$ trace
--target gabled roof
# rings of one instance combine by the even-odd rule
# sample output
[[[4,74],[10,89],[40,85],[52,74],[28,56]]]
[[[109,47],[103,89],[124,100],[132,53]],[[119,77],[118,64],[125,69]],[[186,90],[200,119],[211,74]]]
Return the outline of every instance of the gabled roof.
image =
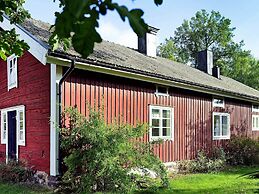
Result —
[[[79,54],[72,49],[66,51],[60,50],[48,53],[50,55],[62,57],[71,56],[77,57],[77,60],[83,62],[95,62],[95,64],[106,66],[116,69],[145,75],[186,84],[193,86],[216,91],[223,96],[224,93],[228,93],[234,96],[238,96],[244,99],[259,102],[259,91],[245,85],[228,77],[222,76],[218,79],[201,71],[184,64],[179,63],[159,57],[155,58],[149,57],[140,53],[133,49],[117,44],[106,41],[95,45],[94,52],[86,59],[81,58],[80,54]],[[22,26],[42,43],[47,44],[50,34],[50,25],[41,21],[30,19],[25,22]]]

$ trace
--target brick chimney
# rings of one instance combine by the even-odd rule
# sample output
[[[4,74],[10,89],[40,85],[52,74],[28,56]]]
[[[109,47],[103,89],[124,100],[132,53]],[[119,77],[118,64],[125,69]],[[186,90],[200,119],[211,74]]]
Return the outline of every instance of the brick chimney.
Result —
[[[159,30],[159,29],[149,26],[148,28],[148,32],[142,37],[138,37],[138,50],[139,52],[151,57],[156,57],[157,38],[157,33]]]

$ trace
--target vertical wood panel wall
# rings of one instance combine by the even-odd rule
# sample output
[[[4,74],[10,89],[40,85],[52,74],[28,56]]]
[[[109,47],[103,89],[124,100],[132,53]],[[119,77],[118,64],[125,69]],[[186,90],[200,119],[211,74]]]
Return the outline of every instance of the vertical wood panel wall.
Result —
[[[229,99],[225,99],[226,108],[222,109],[212,109],[212,96],[175,88],[169,88],[169,96],[155,96],[155,85],[153,84],[96,73],[76,70],[66,81],[63,88],[63,107],[76,106],[83,115],[88,115],[88,105],[97,107],[103,105],[104,109],[104,115],[107,123],[112,123],[116,118],[119,122],[126,123],[135,125],[139,122],[144,123],[148,123],[149,119],[149,105],[154,105],[169,106],[174,108],[174,141],[166,141],[162,144],[155,147],[155,153],[160,157],[163,162],[167,162],[179,160],[191,159],[195,157],[198,150],[205,149],[211,149],[213,145],[224,145],[225,141],[212,141],[212,111],[229,112],[231,115],[231,134],[239,134],[243,129],[247,135],[258,137],[259,133],[251,132],[251,104],[239,102],[233,102]],[[147,133],[141,140],[147,142],[149,138]]]

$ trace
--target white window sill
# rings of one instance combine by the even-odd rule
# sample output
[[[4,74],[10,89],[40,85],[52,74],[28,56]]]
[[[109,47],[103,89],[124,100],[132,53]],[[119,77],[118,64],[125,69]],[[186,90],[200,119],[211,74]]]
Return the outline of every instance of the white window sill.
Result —
[[[13,85],[8,86],[8,91],[9,91],[14,88],[17,88],[17,85],[15,84]]]
[[[252,131],[259,131],[259,127],[258,129],[252,129]]]
[[[150,138],[151,143],[153,141],[173,141],[173,138],[171,137],[154,137]]]
[[[216,137],[213,137],[213,140],[226,140],[230,139],[230,136],[220,136]]]
[[[155,93],[156,96],[169,96],[169,94],[161,93]]]
[[[221,106],[217,105],[216,107],[214,104],[213,108],[225,108],[225,106]]]

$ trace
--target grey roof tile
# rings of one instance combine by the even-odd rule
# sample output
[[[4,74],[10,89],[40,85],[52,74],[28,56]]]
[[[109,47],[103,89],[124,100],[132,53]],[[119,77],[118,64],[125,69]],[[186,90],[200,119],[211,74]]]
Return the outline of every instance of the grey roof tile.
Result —
[[[222,76],[218,79],[201,71],[200,71],[185,64],[178,63],[170,60],[159,57],[155,58],[149,57],[140,53],[135,50],[121,45],[106,41],[99,44],[95,44],[94,52],[88,58],[88,59],[100,62],[107,63],[126,68],[137,70],[155,75],[161,75],[159,76],[169,77],[186,83],[187,82],[191,84],[212,88],[216,90],[226,91],[232,93],[242,96],[249,96],[259,101],[259,91],[245,85],[228,77]],[[47,44],[50,34],[50,24],[45,23],[41,21],[30,19],[25,22],[22,26],[29,32],[41,41]],[[82,57],[77,52],[72,49],[65,51],[61,50],[58,51],[72,56]]]

